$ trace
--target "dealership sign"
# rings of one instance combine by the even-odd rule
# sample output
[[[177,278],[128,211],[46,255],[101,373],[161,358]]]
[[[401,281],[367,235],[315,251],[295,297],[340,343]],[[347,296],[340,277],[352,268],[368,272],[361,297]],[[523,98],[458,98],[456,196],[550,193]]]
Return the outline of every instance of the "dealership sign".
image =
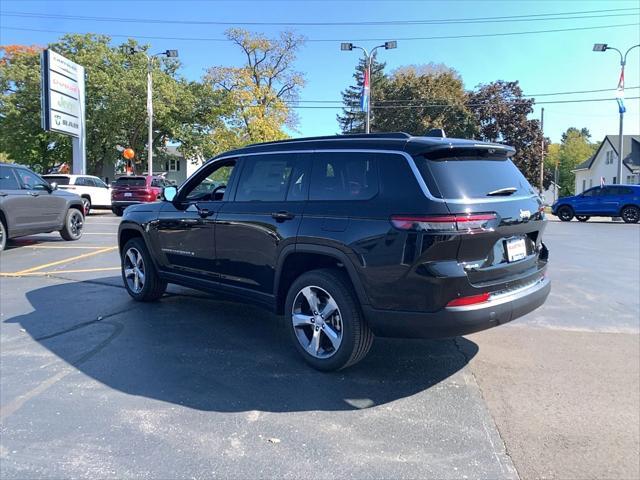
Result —
[[[84,68],[51,50],[47,49],[42,52],[42,123],[43,129],[69,135],[78,138],[83,137],[84,121]]]

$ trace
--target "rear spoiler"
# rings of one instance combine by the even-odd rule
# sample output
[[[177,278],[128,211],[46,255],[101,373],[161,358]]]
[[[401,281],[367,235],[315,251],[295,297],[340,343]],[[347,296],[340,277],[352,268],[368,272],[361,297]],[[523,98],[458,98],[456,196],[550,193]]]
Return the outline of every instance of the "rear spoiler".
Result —
[[[514,155],[516,151],[513,147],[505,145],[495,144],[484,144],[480,143],[476,144],[470,143],[468,144],[451,144],[439,146],[428,150],[421,154],[427,158],[432,160],[443,159],[451,157],[477,157],[485,159],[502,159],[510,157]]]

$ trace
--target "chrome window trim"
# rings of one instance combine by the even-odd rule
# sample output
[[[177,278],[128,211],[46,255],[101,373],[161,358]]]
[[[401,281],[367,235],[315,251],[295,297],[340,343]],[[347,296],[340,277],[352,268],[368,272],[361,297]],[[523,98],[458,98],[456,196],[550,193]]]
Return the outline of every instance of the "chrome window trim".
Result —
[[[202,169],[216,162],[236,158],[258,155],[283,154],[320,153],[324,152],[335,153],[376,153],[395,154],[403,156],[407,162],[424,195],[430,200],[436,202],[452,204],[465,204],[494,203],[510,201],[530,199],[536,197],[536,194],[505,198],[498,197],[486,198],[459,199],[453,198],[439,198],[432,195],[427,186],[412,156],[406,152],[399,150],[373,149],[298,149],[296,150],[278,150],[262,152],[251,152],[222,156],[208,161],[195,172],[191,175],[194,176]]]

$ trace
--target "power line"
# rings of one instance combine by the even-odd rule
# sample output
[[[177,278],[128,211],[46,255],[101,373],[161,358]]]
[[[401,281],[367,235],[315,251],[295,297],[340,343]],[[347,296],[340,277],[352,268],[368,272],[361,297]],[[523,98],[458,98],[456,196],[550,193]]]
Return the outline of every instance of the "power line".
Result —
[[[578,91],[569,91],[523,95],[522,96],[527,98],[549,96],[566,95],[577,94],[594,93],[616,91],[616,88],[607,88],[605,89],[584,90]],[[337,103],[342,104],[344,100],[299,100],[295,103]],[[421,99],[408,99],[406,100],[382,100],[375,103],[380,104],[386,104],[399,102],[402,103],[419,101]],[[640,86],[634,86],[632,87],[625,87],[625,90],[639,89]]]
[[[637,27],[640,23],[630,23],[628,24],[604,25],[594,26],[556,29],[495,33],[441,36],[419,37],[395,37],[399,41],[411,41],[447,39],[480,38],[548,33],[589,30],[609,28],[613,28],[628,27],[632,26]],[[131,34],[93,33],[99,35],[104,35],[116,38],[132,38],[148,40],[198,41],[221,42],[230,42],[231,40],[223,38],[199,37],[148,36],[143,35]],[[347,39],[354,42],[375,41],[386,41],[388,37],[382,38],[364,38],[356,39],[344,37],[336,39],[306,39],[305,41],[310,43],[323,42],[329,42],[333,43],[343,41]],[[3,30],[24,31],[63,34],[84,34],[56,30],[28,28],[22,27],[3,27]]]
[[[618,9],[608,9],[553,13],[487,17],[436,19],[412,20],[353,21],[329,22],[261,21],[228,21],[190,20],[151,18],[105,17],[30,12],[10,11],[1,12],[2,15],[10,17],[56,19],[107,22],[130,23],[200,25],[209,25],[232,26],[236,25],[259,26],[373,26],[396,25],[424,25],[457,24],[492,23],[510,22],[564,20],[625,16],[632,12],[638,12],[640,8],[620,8]],[[625,13],[611,13],[613,12],[627,12]]]
[[[372,108],[377,109],[412,108],[433,108],[456,107],[463,107],[461,106],[472,107],[483,106],[491,104],[491,102],[484,102],[486,103],[466,104],[462,103],[458,104],[424,104],[402,105],[380,105],[373,103]],[[538,102],[534,102],[533,105],[550,104],[579,103],[583,103],[609,101],[613,101],[617,98],[603,98],[599,99],[562,100],[555,100]],[[295,109],[341,109],[345,107],[338,105],[326,106],[325,105],[311,106],[297,105],[293,102],[288,105]],[[509,105],[525,104],[529,103],[529,101],[510,101]],[[633,100],[640,99],[640,95],[633,97],[627,97],[626,100]]]

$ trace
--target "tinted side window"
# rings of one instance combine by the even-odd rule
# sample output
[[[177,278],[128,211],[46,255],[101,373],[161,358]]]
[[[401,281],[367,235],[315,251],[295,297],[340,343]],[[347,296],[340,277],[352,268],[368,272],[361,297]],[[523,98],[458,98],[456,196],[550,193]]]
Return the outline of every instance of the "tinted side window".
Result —
[[[15,176],[12,168],[5,166],[0,166],[0,190],[18,190],[21,189]]]
[[[583,194],[583,196],[588,197],[594,197],[599,195],[601,190],[603,190],[599,187],[597,187],[597,188],[585,191]]]
[[[16,169],[16,173],[19,177],[24,189],[31,190],[46,190],[49,188],[49,184],[43,180],[36,174],[28,170],[21,168]]]
[[[163,187],[163,183],[161,179],[158,179],[154,178],[153,180],[152,178],[151,185],[153,187]]]
[[[373,198],[378,192],[378,172],[374,154],[368,153],[356,153],[342,152],[332,153],[316,153],[313,158],[313,163],[309,199],[314,200],[367,200]]]
[[[284,201],[295,164],[296,156],[292,154],[272,155],[264,155],[245,158],[239,181],[235,201],[267,201],[271,202]]]
[[[75,185],[79,186],[83,186],[90,187],[94,186],[92,182],[86,177],[77,177],[75,180]]]

